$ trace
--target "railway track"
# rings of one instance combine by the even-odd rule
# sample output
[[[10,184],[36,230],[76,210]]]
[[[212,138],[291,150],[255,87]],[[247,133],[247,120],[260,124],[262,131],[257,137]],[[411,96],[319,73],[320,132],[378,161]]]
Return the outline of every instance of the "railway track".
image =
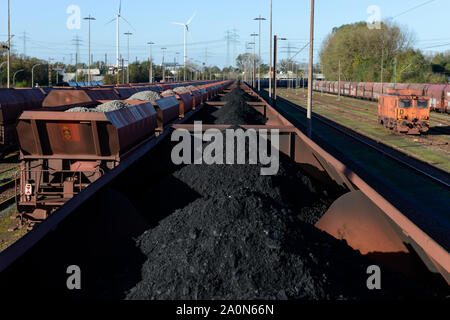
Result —
[[[14,174],[18,168],[16,165],[12,167],[0,170],[0,177],[4,176],[0,181],[0,212],[8,207],[15,202],[15,188],[16,186],[15,181]]]
[[[437,166],[444,170],[447,170],[447,164],[445,155],[449,155],[448,145],[449,143],[448,136],[450,132],[450,127],[444,127],[432,126],[429,133],[418,136],[409,136],[398,134],[396,139],[392,141],[386,136],[388,143],[394,148],[399,148],[400,151],[406,153],[410,156],[426,162],[432,165]],[[378,126],[377,121],[377,113],[365,107],[355,106],[350,104],[322,98],[315,95],[314,98],[316,106],[323,108],[320,113],[324,111],[331,113],[326,116],[332,120],[337,121],[348,127],[353,128],[352,124],[359,121]],[[374,133],[372,128],[367,130],[360,128],[357,131],[362,134],[368,135],[375,140],[383,142],[383,138],[388,131],[379,130]],[[301,95],[290,92],[286,92],[286,97],[291,97],[305,104],[306,99]],[[413,146],[417,145],[422,147],[415,150],[408,150],[409,145]],[[408,144],[406,146],[402,145],[404,141]],[[336,115],[337,119],[332,116]],[[359,100],[354,101],[359,102]]]
[[[377,111],[370,109],[374,109],[377,107],[371,103],[361,100],[353,98],[343,97],[343,99],[351,99],[358,103],[358,105],[363,105],[367,107],[364,107],[355,105],[341,101],[336,101],[335,96],[331,96],[327,94],[331,99],[326,98],[322,97],[315,93],[314,99],[325,103],[343,107],[358,111],[362,111],[371,115],[378,116]],[[445,134],[450,134],[450,128],[446,128],[450,126],[450,120],[443,116],[438,116],[434,113],[430,114],[430,120],[435,123],[446,127],[442,128],[438,126],[434,126],[429,129],[435,130],[441,132]],[[298,95],[294,95],[300,99],[307,99]]]
[[[314,118],[324,124],[370,147],[388,157],[406,166],[419,173],[424,175],[446,187],[450,187],[450,178],[447,172],[431,166],[423,162],[418,159],[414,159],[388,146],[364,136],[352,130],[342,126],[330,120],[315,114]],[[299,108],[306,113],[306,109],[287,100],[282,101]]]

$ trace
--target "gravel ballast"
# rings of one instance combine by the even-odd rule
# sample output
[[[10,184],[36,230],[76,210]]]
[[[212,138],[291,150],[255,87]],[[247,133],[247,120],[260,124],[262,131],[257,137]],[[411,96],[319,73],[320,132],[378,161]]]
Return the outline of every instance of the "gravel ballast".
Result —
[[[127,299],[173,299],[177,300],[206,299],[295,299],[316,300],[398,298],[423,295],[433,296],[405,279],[401,274],[383,272],[383,291],[368,291],[366,283],[368,277],[366,270],[373,263],[346,244],[315,228],[313,224],[321,218],[333,201],[324,191],[301,172],[294,162],[280,154],[280,169],[276,176],[260,176],[260,165],[185,165],[152,186],[142,204],[151,203],[148,212],[149,218],[164,212],[165,219],[154,221],[156,225],[137,238],[137,246],[147,259],[142,268],[142,280],[127,293]],[[251,108],[242,101],[250,98],[236,88],[224,98],[230,104],[227,109],[237,113],[234,118],[250,120]],[[228,114],[215,112],[217,123],[224,123],[230,119]]]

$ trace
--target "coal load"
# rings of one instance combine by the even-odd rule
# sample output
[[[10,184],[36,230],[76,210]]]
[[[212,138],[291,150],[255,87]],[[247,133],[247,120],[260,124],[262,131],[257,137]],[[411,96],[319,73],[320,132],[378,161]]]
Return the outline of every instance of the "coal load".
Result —
[[[128,99],[126,100],[149,101],[155,101],[161,98],[161,96],[156,92],[149,90],[150,91],[145,91],[139,92],[133,95]]]
[[[233,102],[241,101],[250,102],[255,102],[259,100],[255,97],[247,93],[243,90],[238,87],[237,87],[232,90],[232,92],[226,95],[221,98],[222,101]]]
[[[290,159],[280,154],[280,167],[276,176],[260,176],[260,165],[186,165],[153,185],[146,195],[153,195],[142,200],[142,206],[146,208],[151,201],[148,217],[155,217],[162,212],[166,215],[161,220],[152,222],[155,226],[142,234],[137,240],[137,246],[147,259],[142,268],[142,280],[127,292],[127,299],[184,300],[224,299],[229,300],[270,299],[292,299],[321,300],[378,298],[377,292],[367,290],[367,267],[372,263],[348,246],[345,241],[340,241],[315,228],[313,224],[321,218],[332,202],[319,187],[314,185]],[[395,282],[394,288],[400,289],[407,293],[413,292],[409,284],[396,275],[383,273],[383,283]],[[382,291],[383,297],[398,297],[400,292]]]
[[[227,104],[212,114],[216,119],[214,122],[216,124],[225,124],[238,125],[242,124],[255,125],[263,125],[267,122],[267,118],[253,108],[248,105],[243,98],[242,91],[238,87],[224,97],[227,97]]]

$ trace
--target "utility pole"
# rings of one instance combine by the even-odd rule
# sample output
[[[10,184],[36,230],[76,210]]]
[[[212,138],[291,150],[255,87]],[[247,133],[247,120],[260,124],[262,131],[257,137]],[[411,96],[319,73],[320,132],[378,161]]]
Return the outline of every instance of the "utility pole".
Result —
[[[340,101],[341,99],[341,60],[339,60],[338,73],[338,99],[336,100]]]
[[[75,81],[78,82],[78,74],[77,69],[78,63],[79,51],[80,43],[82,42],[78,35],[76,35],[74,39],[71,41],[74,43],[76,51],[75,54],[75,70],[76,72],[75,77]]]
[[[394,90],[396,89],[397,79],[397,58],[394,58]]]
[[[27,35],[27,32],[25,31],[24,30],[23,35],[21,38],[23,39],[23,58],[27,57],[26,56],[26,43],[29,38]]]
[[[273,76],[274,81],[273,88],[272,100],[274,104],[275,107],[276,105],[277,95],[276,91],[277,87],[277,58],[278,40],[288,40],[285,38],[278,38],[278,36],[276,34],[274,37],[274,54],[273,71],[274,75]]]
[[[231,39],[230,30],[227,30],[226,41],[227,39],[227,50],[226,65],[227,67],[230,66],[230,43]]]
[[[123,58],[121,59],[122,65],[122,82],[123,84],[125,83],[125,79],[124,64],[124,60]]]
[[[312,93],[313,71],[314,73],[313,66],[313,62],[314,28],[314,0],[311,0],[311,10],[310,33],[310,42],[309,63],[309,67],[308,90],[308,100],[307,113],[308,137],[311,138],[312,136]]]
[[[256,85],[256,48],[256,41],[255,37],[259,36],[257,35],[259,34],[254,33],[250,35],[253,37],[253,41],[252,43],[253,47],[253,51],[252,68],[252,86],[255,87]]]
[[[165,50],[168,48],[161,48],[161,49],[163,52],[162,62],[163,76],[163,82],[165,82],[165,70],[166,72],[165,67]]]
[[[92,65],[91,56],[91,21],[96,20],[96,19],[89,14],[89,16],[84,18],[84,20],[87,20],[89,25],[89,57],[88,74],[88,81],[89,85],[92,81],[91,72],[91,63]]]
[[[227,42],[227,47],[226,66],[224,67],[230,67],[234,64],[232,60],[231,62],[231,46],[233,43],[233,59],[235,58],[234,54],[236,50],[235,51],[235,46],[237,42],[238,44],[238,38],[239,36],[235,33],[235,29],[231,30],[227,30],[225,39]]]
[[[120,82],[120,75],[119,68],[120,70],[119,59],[117,62],[117,75],[116,84],[119,84]],[[122,71],[123,73],[123,70]]]
[[[10,88],[10,62],[11,56],[10,58],[11,44],[10,25],[10,0],[8,0],[8,45],[7,64],[7,88]]]
[[[259,22],[259,44],[258,63],[258,91],[262,90],[261,89],[261,22],[266,20],[266,19],[261,17],[261,15],[258,16],[260,17],[253,19]]]
[[[276,97],[277,97],[276,93],[277,77],[276,78],[277,70],[276,71],[277,63],[277,42],[278,38],[276,34],[274,37],[274,52],[273,71],[273,92],[272,94],[273,106],[276,106]]]
[[[53,86],[52,85],[52,76],[51,78],[52,71],[51,60],[53,59],[49,58],[48,61],[48,75],[49,87]]]
[[[270,50],[269,69],[269,97],[272,98],[272,79],[271,81],[272,75],[272,27],[273,23],[272,14],[272,0],[270,2]]]
[[[126,35],[128,39],[128,52],[127,69],[127,83],[129,83],[129,73],[130,57],[130,36],[134,33],[127,32],[123,34]]]
[[[179,57],[180,53],[181,52],[176,52],[176,56],[177,60],[176,58],[177,63],[176,70],[176,75],[177,81],[180,81],[179,68],[178,61],[180,61]]]
[[[381,74],[381,78],[380,81],[382,85],[383,83],[383,71],[384,67],[383,69],[384,59],[384,48],[382,48],[382,52],[381,65],[381,71],[380,76]]]
[[[149,78],[149,82],[152,83],[153,81],[153,64],[152,49],[152,45],[154,45],[154,43],[153,42],[149,42],[146,44],[150,45],[150,61]]]
[[[175,80],[172,82],[176,82],[177,80],[176,66],[177,62],[176,55],[174,55],[174,59],[173,72],[174,78],[173,80]]]

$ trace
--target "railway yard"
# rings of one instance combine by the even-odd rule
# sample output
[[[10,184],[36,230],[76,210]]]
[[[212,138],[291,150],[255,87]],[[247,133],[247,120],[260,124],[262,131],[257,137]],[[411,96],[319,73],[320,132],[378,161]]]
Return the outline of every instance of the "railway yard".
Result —
[[[185,110],[185,117],[177,121],[172,115],[168,124],[174,129],[189,130],[193,135],[193,123],[200,121],[209,128],[217,128],[221,131],[238,126],[247,130],[268,126],[282,131],[279,171],[275,176],[260,176],[260,165],[171,165],[170,152],[175,144],[168,139],[169,129],[141,143],[142,152],[137,151],[74,198],[50,213],[42,222],[8,232],[2,230],[4,250],[0,255],[1,264],[8,267],[0,273],[0,282],[10,292],[22,287],[16,282],[29,283],[39,291],[44,283],[49,293],[73,298],[118,299],[302,299],[308,300],[442,298],[447,294],[447,287],[439,276],[428,271],[426,265],[427,256],[420,249],[430,244],[426,234],[431,234],[436,247],[426,250],[449,250],[448,218],[445,200],[448,195],[448,176],[444,171],[397,151],[398,155],[363,136],[338,124],[354,127],[328,116],[315,122],[314,136],[311,142],[300,140],[306,119],[301,107],[302,91],[281,91],[274,110],[265,101],[268,92],[262,92],[261,97],[244,84],[225,82],[215,89],[198,95],[191,92],[191,102],[178,98],[191,108]],[[401,239],[409,246],[395,259],[387,259],[382,252],[365,254],[349,237],[346,243],[334,238],[327,227],[318,227],[332,205],[345,194],[362,190],[381,207],[395,205],[389,210],[402,212],[411,224],[400,225],[404,232],[415,232],[411,226],[420,226],[419,233]],[[54,275],[72,259],[89,271],[85,279],[88,288],[78,295],[63,291],[65,274]],[[364,266],[380,260],[386,267],[384,274],[386,286],[382,292],[366,291]],[[2,216],[3,223],[10,227],[18,222],[9,218],[18,213],[9,207]],[[27,267],[36,258],[44,266],[28,277],[24,274]],[[9,168],[18,166],[13,154],[9,164],[3,163],[6,184],[11,174]],[[39,111],[32,117],[25,114],[20,118],[53,119],[39,116],[46,111]],[[313,154],[318,164],[304,155],[304,148]],[[347,169],[343,171],[334,161],[345,161]],[[366,222],[376,229],[379,217]],[[391,215],[387,219],[395,225],[399,216]],[[408,273],[400,272],[398,267],[407,265]],[[79,121],[92,117],[88,111]],[[320,151],[315,150],[315,143],[322,145]],[[315,106],[318,114],[322,111],[320,104]],[[45,202],[43,193],[37,201]],[[18,201],[25,196],[21,190]],[[83,229],[83,237],[79,236],[79,229]],[[386,174],[386,166],[393,168]]]
[[[314,0],[311,0],[311,25],[309,42],[295,55],[293,46],[277,47],[288,38],[272,34],[272,4],[270,0],[270,28],[269,64],[261,56],[262,15],[258,17],[259,33],[252,33],[253,41],[224,68],[208,66],[207,59],[217,60],[219,55],[205,51],[205,63],[191,58],[199,45],[227,41],[227,61],[239,37],[235,31],[227,31],[225,40],[188,42],[195,13],[187,23],[172,23],[184,27],[184,45],[158,45],[147,40],[145,58],[130,53],[130,31],[124,33],[128,38],[128,59],[121,55],[119,25],[123,19],[121,0],[115,18],[116,36],[114,65],[94,60],[90,45],[102,47],[96,39],[91,45],[91,24],[97,19],[90,15],[85,19],[89,24],[88,64],[78,62],[81,39],[75,36],[75,65],[27,58],[24,32],[24,55],[13,53],[9,24],[7,41],[0,46],[0,296],[3,302],[25,296],[31,300],[111,300],[190,301],[194,307],[196,301],[368,301],[449,301],[450,290],[450,112],[449,53],[426,56],[406,43],[407,35],[395,22],[383,22],[375,31],[363,22],[348,25],[346,20],[323,39],[319,63],[314,61]],[[31,83],[16,76],[29,71],[16,66],[31,62]],[[309,62],[302,65],[294,61],[309,46]],[[173,48],[184,48],[184,65],[177,61],[181,52]],[[282,49],[287,49],[288,59],[279,58]],[[161,54],[161,64],[154,63],[154,55]],[[44,73],[34,69],[47,63]],[[399,15],[411,14],[419,5]],[[260,49],[256,55],[258,35]],[[51,81],[56,72],[56,85]]]
[[[450,115],[443,113],[430,113],[430,132],[426,135],[415,136],[401,134],[388,129],[380,127],[377,122],[378,112],[377,114],[378,103],[370,101],[356,99],[348,97],[341,97],[341,101],[337,101],[337,96],[316,91],[314,94],[316,113],[321,115],[352,129],[375,140],[388,145],[410,155],[446,171],[450,171]],[[281,89],[279,92],[280,96],[298,104],[305,106],[307,93],[304,89]]]

